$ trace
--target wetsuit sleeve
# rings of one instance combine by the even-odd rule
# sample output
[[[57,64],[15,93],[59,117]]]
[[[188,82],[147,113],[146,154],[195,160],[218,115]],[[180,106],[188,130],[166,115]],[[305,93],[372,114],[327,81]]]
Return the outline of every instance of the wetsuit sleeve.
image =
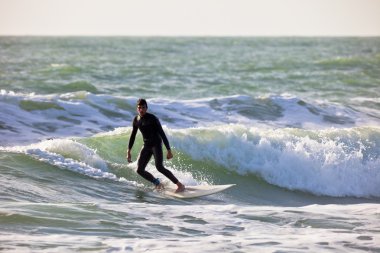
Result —
[[[133,127],[131,135],[129,141],[128,149],[132,149],[134,143],[138,128],[136,122],[136,117],[133,121]]]
[[[160,122],[157,117],[156,119],[156,126],[159,134],[162,139],[165,146],[167,150],[171,150],[169,142],[166,136],[165,132],[164,132]]]

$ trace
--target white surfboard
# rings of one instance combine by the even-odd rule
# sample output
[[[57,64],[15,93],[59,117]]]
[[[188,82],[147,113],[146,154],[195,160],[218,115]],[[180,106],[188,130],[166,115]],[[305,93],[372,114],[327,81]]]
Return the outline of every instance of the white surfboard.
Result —
[[[223,191],[235,185],[236,184],[230,184],[226,185],[204,185],[190,186],[186,186],[185,191],[177,193],[175,191],[176,188],[172,188],[168,186],[162,191],[161,192],[165,195],[177,198],[185,199],[188,198],[194,198],[213,194],[219,192]]]

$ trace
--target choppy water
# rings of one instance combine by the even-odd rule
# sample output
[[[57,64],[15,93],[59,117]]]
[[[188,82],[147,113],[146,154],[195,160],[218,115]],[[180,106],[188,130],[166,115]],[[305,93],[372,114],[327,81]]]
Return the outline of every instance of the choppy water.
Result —
[[[87,251],[114,252],[253,252],[380,252],[380,187],[380,38],[95,38],[89,37],[79,38],[0,37],[0,252],[54,252]],[[135,174],[136,162],[127,165],[125,154],[135,110],[135,102],[140,97],[147,97],[150,111],[159,117],[175,153],[173,161],[165,161],[165,165],[187,185],[233,183],[238,185],[220,194],[186,201],[165,198],[152,190],[152,186]],[[135,160],[142,142],[138,135],[133,154]],[[155,175],[162,178],[151,163],[147,168]]]

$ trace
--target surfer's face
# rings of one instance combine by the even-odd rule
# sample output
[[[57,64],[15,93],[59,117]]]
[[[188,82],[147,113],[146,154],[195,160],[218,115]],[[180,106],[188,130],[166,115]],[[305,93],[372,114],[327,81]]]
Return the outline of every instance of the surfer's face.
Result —
[[[137,111],[140,117],[141,115],[141,117],[144,116],[147,110],[147,106],[143,105],[138,105],[137,107]]]

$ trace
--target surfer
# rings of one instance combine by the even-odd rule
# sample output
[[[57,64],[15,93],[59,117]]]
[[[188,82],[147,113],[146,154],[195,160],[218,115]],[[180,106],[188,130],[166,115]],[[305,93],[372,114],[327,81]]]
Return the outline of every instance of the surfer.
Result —
[[[132,162],[131,156],[131,152],[135,139],[138,128],[142,134],[144,145],[139,154],[137,173],[144,178],[153,183],[159,191],[164,188],[158,178],[154,178],[153,175],[145,170],[146,167],[153,154],[155,161],[155,165],[158,171],[164,175],[178,186],[176,192],[181,192],[185,190],[185,186],[167,169],[163,165],[163,160],[162,141],[167,149],[167,159],[171,159],[173,156],[169,142],[163,130],[158,118],[154,115],[147,112],[148,106],[145,99],[139,99],[137,102],[137,110],[138,114],[133,121],[133,129],[129,141],[127,153],[127,158],[128,162]]]

